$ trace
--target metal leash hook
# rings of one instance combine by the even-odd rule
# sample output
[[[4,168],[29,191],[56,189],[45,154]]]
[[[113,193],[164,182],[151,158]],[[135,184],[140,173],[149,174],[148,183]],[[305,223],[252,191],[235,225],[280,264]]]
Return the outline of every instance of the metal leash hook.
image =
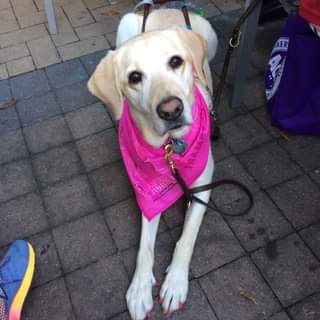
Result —
[[[172,173],[175,174],[176,172],[176,167],[174,162],[172,158],[173,151],[172,147],[172,143],[167,143],[164,148],[165,152],[165,159],[167,162],[170,168]]]

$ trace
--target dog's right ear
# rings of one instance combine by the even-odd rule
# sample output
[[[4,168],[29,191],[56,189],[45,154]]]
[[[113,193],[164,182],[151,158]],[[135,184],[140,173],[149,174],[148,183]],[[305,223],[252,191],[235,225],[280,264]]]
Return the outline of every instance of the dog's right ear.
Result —
[[[113,51],[109,51],[106,57],[101,60],[88,82],[88,88],[91,93],[96,96],[103,101],[108,108],[110,108],[116,120],[119,120],[121,116],[123,107],[123,100],[115,68],[114,58],[115,52]]]

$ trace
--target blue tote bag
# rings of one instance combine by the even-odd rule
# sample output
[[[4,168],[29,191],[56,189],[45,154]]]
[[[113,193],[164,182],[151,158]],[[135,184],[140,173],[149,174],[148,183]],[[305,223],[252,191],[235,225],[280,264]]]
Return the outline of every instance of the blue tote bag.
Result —
[[[299,16],[290,16],[283,30],[272,51],[268,66],[265,80],[267,101],[271,112],[273,125],[289,132],[301,134],[320,135],[320,39],[311,29],[308,22]]]

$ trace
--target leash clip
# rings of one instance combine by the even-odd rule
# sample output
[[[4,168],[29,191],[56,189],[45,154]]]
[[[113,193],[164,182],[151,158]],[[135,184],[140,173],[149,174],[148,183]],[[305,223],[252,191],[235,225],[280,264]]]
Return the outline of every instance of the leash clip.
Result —
[[[165,159],[167,162],[170,168],[172,173],[175,173],[175,170],[176,168],[173,160],[172,157],[173,152],[172,143],[168,143],[164,148],[165,152]]]
[[[229,46],[232,48],[237,48],[240,44],[241,35],[241,31],[237,31],[236,34],[235,34],[230,38],[229,42]]]

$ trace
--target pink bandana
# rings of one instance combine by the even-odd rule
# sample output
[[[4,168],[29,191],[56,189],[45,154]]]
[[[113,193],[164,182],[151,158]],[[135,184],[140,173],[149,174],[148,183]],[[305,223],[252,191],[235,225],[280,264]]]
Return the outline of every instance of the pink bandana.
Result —
[[[167,209],[182,196],[183,192],[172,175],[169,167],[164,157],[164,147],[155,148],[147,143],[144,139],[140,131],[136,126],[130,113],[130,108],[127,101],[125,101],[122,117],[119,122],[119,142],[123,160],[130,180],[133,186],[138,204],[145,217],[149,220]],[[193,123],[189,131],[183,138],[186,143],[186,149],[182,155],[174,154],[172,158],[181,176],[182,176],[188,187],[201,175],[207,163],[209,150],[210,138],[210,122],[208,108],[207,104],[197,87],[194,88],[195,102],[192,109]]]

